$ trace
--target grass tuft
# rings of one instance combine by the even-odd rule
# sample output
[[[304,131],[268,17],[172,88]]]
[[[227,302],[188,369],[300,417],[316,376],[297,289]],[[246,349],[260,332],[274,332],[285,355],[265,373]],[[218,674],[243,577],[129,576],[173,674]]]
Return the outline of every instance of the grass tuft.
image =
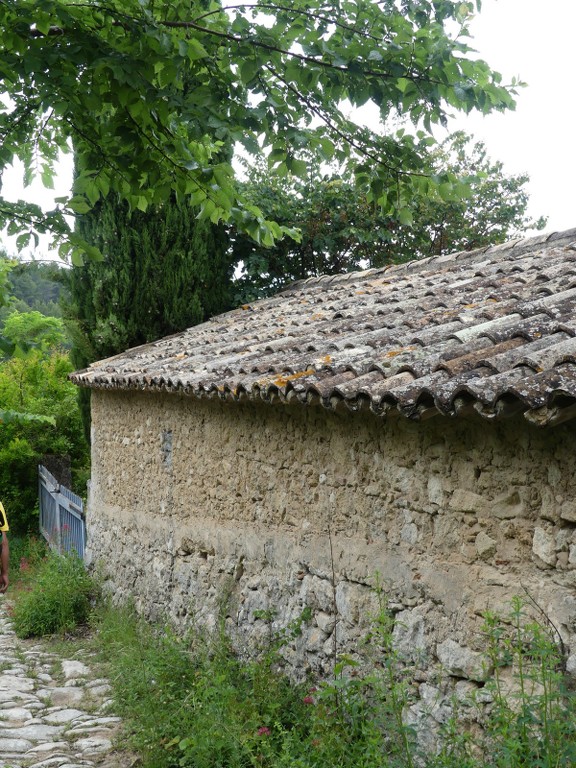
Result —
[[[86,623],[91,609],[91,601],[95,591],[94,583],[86,571],[83,562],[75,555],[58,555],[49,551],[30,572],[20,590],[12,611],[12,620],[16,634],[21,638],[38,637],[71,631],[80,624]]]

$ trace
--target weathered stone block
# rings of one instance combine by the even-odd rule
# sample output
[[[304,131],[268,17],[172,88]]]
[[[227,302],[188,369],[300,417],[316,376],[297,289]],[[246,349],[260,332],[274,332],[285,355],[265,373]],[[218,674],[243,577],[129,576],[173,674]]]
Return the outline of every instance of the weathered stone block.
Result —
[[[520,517],[525,515],[525,506],[518,491],[505,494],[494,500],[491,506],[492,515],[500,519],[511,519],[515,517]]]
[[[553,490],[546,486],[542,488],[541,493],[540,515],[543,519],[555,523],[558,519],[560,506],[556,500],[555,494]]]
[[[572,523],[576,523],[576,502],[572,501],[565,501],[560,507],[560,517],[564,520]]]
[[[437,655],[439,660],[446,671],[452,676],[477,681],[482,681],[486,679],[490,671],[489,662],[483,654],[462,646],[449,638],[437,646]]]
[[[489,503],[484,497],[466,489],[457,488],[453,493],[448,506],[455,511],[466,513],[481,513],[486,512]]]
[[[576,653],[569,656],[566,662],[566,672],[576,678]]]
[[[403,659],[420,660],[426,650],[424,618],[419,612],[406,610],[396,614],[392,637],[394,647]]]
[[[442,477],[438,475],[431,475],[428,480],[427,485],[428,498],[430,503],[441,505],[444,503],[445,496]]]
[[[413,523],[408,523],[403,526],[400,534],[401,540],[406,542],[411,545],[416,544],[418,540],[418,530],[417,526]]]
[[[495,554],[497,549],[497,541],[488,535],[482,530],[476,537],[475,542],[475,546],[478,557],[484,560],[487,560]]]
[[[536,527],[534,531],[532,549],[535,556],[544,564],[551,567],[555,565],[557,559],[555,541],[554,537],[541,527]]]

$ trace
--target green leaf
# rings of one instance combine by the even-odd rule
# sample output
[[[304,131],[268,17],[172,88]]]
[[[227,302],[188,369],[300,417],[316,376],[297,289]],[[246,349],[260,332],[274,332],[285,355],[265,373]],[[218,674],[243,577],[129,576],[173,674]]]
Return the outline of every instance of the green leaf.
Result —
[[[306,178],[308,173],[308,165],[305,161],[294,159],[292,159],[287,165],[291,173],[300,178]]]
[[[453,185],[450,183],[443,183],[438,186],[438,190],[440,197],[446,202],[450,202],[453,198]]]
[[[411,80],[408,79],[403,77],[400,77],[396,82],[396,86],[398,90],[402,93],[405,93],[409,86],[413,85],[412,84]]]
[[[241,82],[246,85],[250,83],[256,76],[261,69],[261,63],[255,59],[247,58],[240,64],[239,73]]]
[[[141,196],[138,196],[135,204],[137,209],[140,210],[144,212],[148,209],[148,205],[149,205],[147,197],[143,195],[139,195]]]
[[[404,226],[412,226],[414,222],[413,218],[413,214],[411,210],[406,207],[402,207],[404,208],[399,209],[397,216],[398,216],[398,221]]]
[[[85,197],[77,195],[67,200],[67,207],[72,211],[77,214],[84,214],[91,210],[91,207],[88,203]]]
[[[187,54],[190,61],[194,62],[200,59],[209,57],[210,55],[204,46],[200,41],[193,37],[187,41]]]

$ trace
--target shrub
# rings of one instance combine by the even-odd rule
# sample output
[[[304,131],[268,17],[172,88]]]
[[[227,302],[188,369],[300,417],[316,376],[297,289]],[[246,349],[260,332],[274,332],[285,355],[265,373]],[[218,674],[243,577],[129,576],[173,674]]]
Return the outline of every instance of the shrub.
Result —
[[[10,552],[10,592],[15,588],[17,590],[34,578],[34,575],[47,555],[48,551],[47,544],[43,538],[34,536],[20,536],[10,534],[9,540]]]
[[[291,684],[279,671],[278,649],[295,632],[271,634],[269,644],[258,661],[243,662],[234,654],[224,633],[209,638],[202,630],[180,639],[161,627],[150,626],[130,611],[108,608],[99,617],[97,640],[108,665],[119,715],[123,717],[130,746],[141,753],[144,768],[412,768],[566,768],[576,765],[576,700],[573,692],[565,689],[558,638],[548,628],[530,620],[519,601],[514,602],[511,617],[486,616],[486,648],[496,671],[485,687],[492,704],[482,709],[483,731],[470,731],[455,713],[439,734],[438,750],[425,752],[403,720],[414,693],[410,672],[392,646],[393,619],[383,602],[368,643],[374,654],[370,668],[363,672],[352,659],[341,658],[330,680],[306,685]],[[507,698],[502,683],[504,669],[516,683],[514,698]]]
[[[77,555],[60,555],[50,552],[43,560],[35,573],[29,591],[22,592],[18,597],[13,610],[12,617],[16,634],[22,638],[42,636],[69,631],[77,626],[86,622],[91,608],[91,599],[95,593],[95,584],[86,572],[83,564]]]
[[[89,463],[89,450],[85,440],[77,399],[77,388],[66,379],[72,368],[68,355],[57,350],[47,356],[37,348],[0,362],[0,410],[4,411],[0,433],[0,496],[7,512],[12,532],[25,535],[38,526],[37,500],[37,467],[45,454],[72,457],[72,474],[75,481],[87,480],[79,476]],[[74,485],[79,495],[83,495],[86,486]],[[6,413],[12,416],[6,419]]]

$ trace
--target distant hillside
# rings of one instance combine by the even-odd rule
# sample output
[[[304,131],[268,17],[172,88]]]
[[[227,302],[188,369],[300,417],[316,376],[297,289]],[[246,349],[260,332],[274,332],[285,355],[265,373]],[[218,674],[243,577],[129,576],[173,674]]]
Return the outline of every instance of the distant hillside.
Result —
[[[61,298],[67,296],[68,292],[65,284],[66,278],[66,269],[56,263],[20,262],[11,269],[9,276],[11,300],[10,305],[0,310],[0,321],[4,318],[9,311],[16,309],[21,312],[35,310],[47,316],[62,317]]]

